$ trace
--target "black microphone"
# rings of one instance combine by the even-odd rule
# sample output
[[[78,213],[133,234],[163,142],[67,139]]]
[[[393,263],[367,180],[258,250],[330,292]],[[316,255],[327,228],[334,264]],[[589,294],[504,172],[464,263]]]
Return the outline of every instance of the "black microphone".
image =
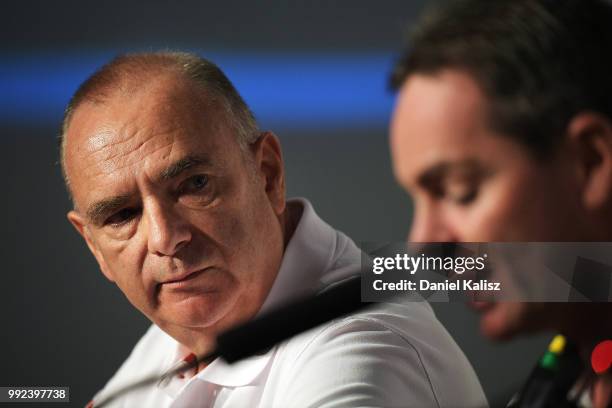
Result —
[[[541,358],[518,395],[508,404],[508,408],[575,408],[579,406],[578,402],[583,390],[590,386],[589,382],[585,381],[581,390],[570,396],[570,391],[575,385],[580,376],[585,372],[585,366],[580,356],[577,346],[561,335],[556,335],[551,342],[547,351]]]
[[[317,326],[329,321],[356,311],[370,304],[361,301],[361,281],[360,277],[354,277],[333,286],[314,296],[296,301],[251,320],[218,336],[216,353],[229,363],[257,354],[264,353],[276,344]]]
[[[335,284],[315,295],[295,301],[257,317],[225,332],[217,337],[216,350],[204,356],[199,356],[191,361],[165,374],[148,377],[119,389],[96,403],[95,408],[103,407],[123,394],[161,381],[165,379],[197,367],[200,362],[210,362],[219,356],[230,363],[250,356],[263,353],[282,341],[334,319],[353,313],[371,304],[361,301],[361,280],[359,276],[355,276]]]

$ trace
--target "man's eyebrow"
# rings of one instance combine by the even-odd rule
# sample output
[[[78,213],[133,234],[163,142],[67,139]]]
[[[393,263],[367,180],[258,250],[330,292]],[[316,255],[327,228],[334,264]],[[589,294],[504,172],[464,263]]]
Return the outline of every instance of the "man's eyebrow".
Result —
[[[126,195],[120,195],[103,199],[92,204],[88,208],[86,212],[87,218],[93,223],[100,226],[106,217],[125,205],[130,200],[130,196]],[[170,165],[159,174],[158,180],[162,181],[166,181],[177,176],[182,172],[194,166],[198,165],[209,164],[208,158],[197,156],[187,156],[178,160]]]
[[[419,185],[429,187],[438,183],[449,174],[456,171],[472,171],[477,169],[480,167],[473,159],[465,159],[467,160],[453,161],[443,161],[431,166],[420,175],[417,180]]]
[[[126,204],[130,200],[129,196],[125,195],[121,195],[103,199],[92,204],[88,208],[86,212],[87,217],[93,224],[100,225],[108,215],[112,214],[112,213]]]
[[[181,159],[180,159],[173,163],[161,172],[158,177],[158,181],[167,181],[177,176],[182,172],[194,166],[199,165],[207,165],[211,163],[207,158],[199,156],[187,156]]]

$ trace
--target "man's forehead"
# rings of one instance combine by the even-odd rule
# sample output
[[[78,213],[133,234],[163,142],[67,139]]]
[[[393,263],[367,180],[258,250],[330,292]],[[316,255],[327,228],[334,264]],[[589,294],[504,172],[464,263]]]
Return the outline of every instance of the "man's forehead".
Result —
[[[183,79],[162,77],[153,79],[150,83],[143,83],[139,86],[124,87],[120,86],[109,92],[105,92],[103,97],[84,101],[75,110],[69,129],[81,118],[91,118],[89,125],[94,128],[109,122],[117,126],[132,123],[140,125],[146,125],[143,119],[156,120],[155,126],[177,126],[200,125],[199,118],[206,122],[212,122],[218,110],[213,99],[206,92]]]
[[[69,147],[74,146],[75,150],[96,151],[113,143],[119,144],[126,143],[138,136],[143,139],[166,135],[183,130],[184,133],[214,131],[223,126],[226,121],[224,115],[219,114],[221,110],[203,90],[189,81],[174,75],[166,75],[143,82],[138,82],[139,86],[126,86],[119,84],[116,90],[105,93],[104,97],[94,102],[86,100],[76,108],[68,129],[66,142]]]
[[[409,185],[418,184],[420,180],[434,175],[438,176],[464,170],[478,162],[480,155],[479,147],[467,142],[464,137],[451,137],[447,139],[436,135],[429,135],[425,133],[397,135],[393,144],[393,166],[396,177],[402,184]]]
[[[75,199],[79,194],[76,190],[97,180],[108,182],[112,178],[126,178],[131,169],[146,164],[153,174],[163,166],[188,154],[207,155],[213,158],[217,157],[214,152],[220,150],[220,146],[229,146],[232,138],[231,128],[212,105],[196,91],[185,89],[171,89],[172,82],[164,85],[142,90],[132,95],[118,94],[102,103],[85,102],[76,110],[69,128],[66,143],[66,168]]]
[[[407,130],[414,130],[422,134],[430,131],[444,134],[453,134],[458,136],[482,126],[486,123],[487,100],[477,84],[468,74],[452,70],[447,70],[433,75],[415,74],[409,78],[400,90],[394,115],[394,122]]]
[[[485,117],[483,96],[475,83],[467,75],[457,72],[449,71],[434,75],[415,75],[409,78],[400,91],[394,114],[391,130],[394,167],[397,177],[404,181],[415,181],[422,174],[433,168],[453,168],[452,163],[460,163],[478,155],[478,150],[482,148],[484,143],[490,142]]]
[[[92,154],[97,154],[96,161],[110,158],[120,152],[129,152],[139,149],[144,150],[148,146],[155,148],[176,139],[183,139],[192,134],[201,132],[205,124],[192,119],[188,120],[180,115],[172,115],[160,109],[135,107],[128,104],[123,105],[119,103],[112,105],[84,105],[76,112],[68,132],[67,151],[73,155],[77,163]],[[108,154],[100,156],[103,151]]]

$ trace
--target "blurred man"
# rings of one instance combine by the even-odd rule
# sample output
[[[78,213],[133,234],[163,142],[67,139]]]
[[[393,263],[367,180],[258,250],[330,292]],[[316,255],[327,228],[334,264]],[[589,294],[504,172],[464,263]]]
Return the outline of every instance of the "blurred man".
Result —
[[[182,363],[212,352],[218,333],[293,299],[321,290],[360,272],[360,252],[351,240],[319,219],[307,200],[285,200],[285,179],[280,143],[273,133],[259,131],[249,109],[224,74],[214,64],[193,55],[178,53],[154,53],[118,57],[87,80],[76,92],[66,111],[61,150],[64,175],[75,206],[67,216],[86,242],[107,279],[116,283],[131,303],[154,323],[122,366],[94,401],[93,405],[124,386],[149,375],[161,375]],[[477,407],[487,405],[472,368],[426,304],[413,303],[405,305],[388,305],[338,320],[294,338],[264,353],[230,366],[220,359],[179,376],[166,376],[157,386],[121,395],[113,403],[128,407],[202,406],[323,407],[354,406]]]
[[[424,16],[413,33],[409,47],[396,66],[393,82],[399,94],[391,126],[391,146],[396,178],[413,198],[415,213],[408,240],[481,242],[492,241],[612,241],[612,53],[612,7],[603,1],[591,0],[542,1],[534,0],[470,0],[452,2]],[[573,304],[490,303],[480,305],[482,331],[489,337],[499,339],[534,330],[551,329],[563,332],[589,352],[597,341],[612,334],[609,304]],[[595,406],[608,406],[611,390],[604,375],[592,387]]]

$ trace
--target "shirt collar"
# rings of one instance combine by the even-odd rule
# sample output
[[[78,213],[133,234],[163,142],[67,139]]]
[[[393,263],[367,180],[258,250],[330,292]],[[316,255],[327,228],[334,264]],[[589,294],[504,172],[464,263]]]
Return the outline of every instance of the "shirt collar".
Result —
[[[276,349],[274,348],[266,353],[241,360],[232,364],[228,364],[223,360],[218,358],[203,370],[195,376],[197,379],[202,381],[219,385],[225,387],[238,387],[253,384],[256,380],[271,362]]]
[[[321,219],[315,212],[310,202],[304,198],[289,199],[289,203],[296,203],[303,208],[300,220],[285,250],[280,268],[274,283],[258,314],[262,314],[279,306],[316,292],[320,287],[322,277],[331,264],[336,245],[336,231]]]

